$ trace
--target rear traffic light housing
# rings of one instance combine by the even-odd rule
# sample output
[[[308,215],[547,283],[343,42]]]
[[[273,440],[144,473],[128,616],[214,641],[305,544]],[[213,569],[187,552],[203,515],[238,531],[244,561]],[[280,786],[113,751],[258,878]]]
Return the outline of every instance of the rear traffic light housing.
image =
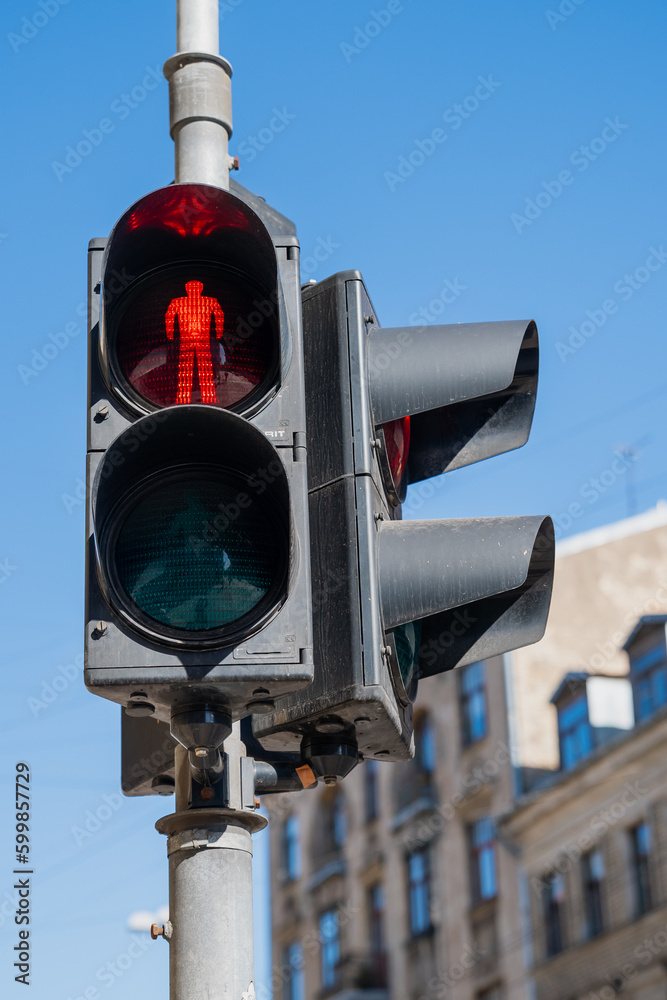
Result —
[[[298,244],[293,224],[235,184],[235,194],[204,185],[186,184],[161,189],[141,199],[122,216],[108,240],[91,242],[89,274],[89,345],[88,496],[86,596],[86,684],[96,693],[167,722],[176,707],[210,703],[235,719],[311,682],[312,660],[304,402]]]
[[[314,730],[354,730],[360,753],[381,759],[404,760],[412,754],[412,706],[419,679],[539,640],[545,628],[552,585],[554,550],[553,526],[547,517],[401,521],[401,503],[408,485],[523,445],[529,435],[537,385],[538,347],[536,325],[531,321],[414,328],[381,329],[360,273],[351,270],[303,289],[314,631],[315,681],[308,689],[281,700],[274,713],[252,720],[256,735],[270,750],[293,748]]]

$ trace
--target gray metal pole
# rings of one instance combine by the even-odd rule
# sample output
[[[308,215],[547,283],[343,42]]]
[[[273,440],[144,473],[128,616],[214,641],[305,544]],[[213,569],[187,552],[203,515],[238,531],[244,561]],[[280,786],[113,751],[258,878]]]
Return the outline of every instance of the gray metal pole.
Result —
[[[169,919],[162,931],[170,946],[170,1000],[255,1000],[252,897],[252,833],[266,825],[266,820],[253,811],[254,791],[242,782],[242,763],[245,753],[238,722],[222,746],[226,756],[228,808],[188,808],[191,777],[189,752],[182,746],[176,747],[176,812],[157,822],[158,831],[168,836],[169,884]],[[175,144],[175,182],[207,184],[228,190],[231,161],[227,144],[232,131],[230,64],[219,55],[218,0],[177,0],[177,53],[165,63],[164,72],[170,88],[170,131]],[[245,769],[246,778],[253,771]]]
[[[229,768],[230,809],[188,809],[189,763],[187,750],[179,746],[176,752],[176,812],[158,821],[157,830],[168,835],[169,883],[169,920],[163,929],[170,948],[170,1000],[255,1000],[252,894],[252,833],[267,824],[263,817],[243,807],[241,764],[245,751],[238,722],[224,746]]]
[[[228,190],[229,174],[233,161],[229,155],[228,144],[232,131],[231,85],[232,66],[219,53],[219,20],[217,0],[177,0],[177,53],[165,62],[164,73],[169,82],[170,98],[170,131],[175,144],[175,179],[177,183],[199,183],[212,185]]]

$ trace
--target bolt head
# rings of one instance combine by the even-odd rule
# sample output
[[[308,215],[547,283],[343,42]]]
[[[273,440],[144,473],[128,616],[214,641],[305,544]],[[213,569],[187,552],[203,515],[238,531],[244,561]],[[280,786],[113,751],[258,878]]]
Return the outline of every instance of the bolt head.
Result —
[[[334,734],[342,732],[345,728],[345,724],[341,719],[325,717],[315,723],[315,730],[321,734]]]
[[[145,701],[131,701],[125,706],[125,711],[128,716],[134,718],[143,718],[152,716],[155,711],[155,706]]]
[[[265,699],[251,702],[246,705],[247,711],[252,714],[266,714],[272,712],[275,707],[275,702],[270,699]]]
[[[194,752],[197,757],[204,757],[208,756],[208,748],[204,747],[197,747]]]

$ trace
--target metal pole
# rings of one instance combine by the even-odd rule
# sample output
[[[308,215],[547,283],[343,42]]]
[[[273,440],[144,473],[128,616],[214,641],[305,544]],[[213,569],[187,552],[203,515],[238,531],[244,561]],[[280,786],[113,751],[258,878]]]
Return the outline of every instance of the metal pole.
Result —
[[[244,807],[241,774],[245,748],[240,739],[240,726],[237,722],[224,745],[228,769],[230,809],[187,809],[190,783],[190,765],[187,751],[179,745],[176,752],[176,812],[158,821],[157,830],[168,835],[169,883],[169,920],[163,929],[170,948],[170,1000],[255,1000],[252,909],[252,833],[266,825],[265,818]]]
[[[175,179],[177,183],[197,183],[213,185],[227,190],[229,186],[229,172],[234,161],[229,157],[228,144],[232,131],[231,86],[232,67],[219,53],[219,21],[217,0],[177,0],[177,53],[165,62],[164,73],[169,82],[170,100],[170,132],[175,144]]]

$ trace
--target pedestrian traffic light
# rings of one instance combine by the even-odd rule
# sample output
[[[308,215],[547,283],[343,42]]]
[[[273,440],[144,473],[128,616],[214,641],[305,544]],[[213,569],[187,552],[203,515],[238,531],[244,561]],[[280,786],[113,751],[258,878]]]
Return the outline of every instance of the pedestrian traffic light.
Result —
[[[294,225],[237,185],[234,194],[205,184],[176,184],[147,195],[122,214],[108,241],[91,241],[89,276],[90,311],[85,682],[92,691],[126,706],[129,713],[169,721],[174,706],[214,705],[233,718],[272,707],[274,698],[298,689],[312,680],[312,654],[303,371],[298,246]]]
[[[304,287],[303,304],[313,590],[315,679],[312,686],[280,701],[274,713],[253,719],[254,732],[268,749],[289,749],[300,743],[310,754],[312,741],[339,733],[343,758],[361,754],[395,761],[411,755],[412,705],[420,679],[537,641],[545,630],[553,577],[554,539],[549,517],[516,517],[401,521],[401,506],[408,486],[523,445],[528,437],[534,408],[538,373],[538,333],[533,321],[381,329],[360,274],[352,270]]]

